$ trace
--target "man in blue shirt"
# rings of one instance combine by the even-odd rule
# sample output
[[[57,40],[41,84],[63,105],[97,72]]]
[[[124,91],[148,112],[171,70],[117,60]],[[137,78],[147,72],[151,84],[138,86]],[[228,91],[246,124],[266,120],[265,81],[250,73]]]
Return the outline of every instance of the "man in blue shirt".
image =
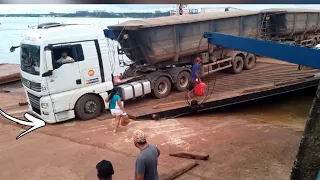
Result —
[[[188,88],[189,91],[193,91],[194,87],[197,82],[199,82],[200,78],[200,72],[201,70],[200,65],[202,60],[200,60],[202,59],[198,57],[195,59],[195,63],[192,67],[191,77],[191,81]]]

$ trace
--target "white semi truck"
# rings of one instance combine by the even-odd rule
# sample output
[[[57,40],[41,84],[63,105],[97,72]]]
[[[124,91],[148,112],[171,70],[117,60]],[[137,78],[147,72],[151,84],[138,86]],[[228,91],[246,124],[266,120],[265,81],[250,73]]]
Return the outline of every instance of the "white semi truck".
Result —
[[[41,118],[48,123],[54,123],[72,119],[76,117],[83,120],[92,119],[100,115],[108,106],[104,101],[108,96],[110,91],[114,88],[115,84],[113,74],[113,67],[119,56],[116,46],[117,42],[107,37],[106,32],[110,32],[98,25],[87,25],[67,24],[49,23],[40,25],[37,29],[28,30],[22,37],[20,46],[21,54],[21,71],[22,81],[25,91],[30,111]],[[143,74],[133,76],[121,81],[123,82],[117,85],[122,89],[123,100],[134,99],[151,93],[158,98],[164,98],[170,94],[172,87],[179,91],[184,91],[189,83],[190,75],[190,67],[186,66],[171,66],[166,68],[150,70],[150,68]],[[225,59],[220,60],[210,64],[206,64],[202,66],[203,75],[226,68],[232,68],[233,64],[238,66],[240,63],[232,63],[239,61],[239,57],[234,55]],[[56,62],[61,56],[61,52],[68,52],[68,55],[74,59],[75,63],[60,64]],[[219,66],[220,62],[225,64],[225,66]],[[241,70],[243,67],[243,59],[242,59]],[[218,65],[219,68],[213,69]],[[245,56],[248,54],[241,54]]]

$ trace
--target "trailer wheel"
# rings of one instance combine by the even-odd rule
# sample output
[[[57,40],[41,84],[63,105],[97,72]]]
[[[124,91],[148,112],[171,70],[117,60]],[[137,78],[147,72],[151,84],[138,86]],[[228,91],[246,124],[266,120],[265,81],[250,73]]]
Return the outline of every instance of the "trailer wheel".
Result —
[[[166,77],[163,76],[163,77],[158,78],[155,83],[153,90],[153,92],[152,90],[154,96],[160,99],[161,98],[167,97],[169,94],[171,90],[171,84],[170,80]]]
[[[100,99],[96,96],[91,94],[87,94],[87,95],[82,96],[78,101],[75,106],[75,112],[77,117],[82,120],[86,120],[93,119],[99,116],[101,112],[101,108],[102,108]]]
[[[245,58],[244,63],[244,68],[245,70],[249,70],[253,68],[254,67],[256,62],[256,58],[255,55],[251,54],[250,54]]]
[[[241,56],[237,56],[233,59],[232,64],[232,72],[235,74],[241,73],[243,69],[244,65],[244,61],[242,57]]]
[[[190,81],[190,74],[186,71],[181,71],[183,72],[179,73],[178,77],[177,77],[175,85],[175,89],[181,92],[185,91],[186,90],[188,85]]]

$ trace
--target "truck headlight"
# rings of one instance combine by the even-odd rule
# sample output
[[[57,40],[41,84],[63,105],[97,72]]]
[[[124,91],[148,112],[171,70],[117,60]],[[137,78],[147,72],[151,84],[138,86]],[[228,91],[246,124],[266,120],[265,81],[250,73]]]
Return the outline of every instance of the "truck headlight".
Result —
[[[41,108],[46,109],[48,109],[48,103],[41,103]]]

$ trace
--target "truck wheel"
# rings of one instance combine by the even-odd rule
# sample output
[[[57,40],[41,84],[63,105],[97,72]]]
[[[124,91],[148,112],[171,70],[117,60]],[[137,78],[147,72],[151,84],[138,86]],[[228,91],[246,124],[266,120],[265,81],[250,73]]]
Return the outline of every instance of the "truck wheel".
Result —
[[[245,70],[249,70],[253,68],[254,67],[256,62],[256,58],[255,55],[251,54],[250,54],[245,58],[244,63],[244,68]]]
[[[99,116],[101,112],[101,108],[102,108],[100,99],[96,96],[91,94],[88,94],[81,97],[76,104],[75,108],[75,112],[77,117],[82,120],[86,120],[93,119]]]
[[[176,80],[175,87],[175,89],[181,92],[185,91],[186,90],[188,85],[190,81],[190,74],[188,72],[184,71],[182,71],[178,76]]]
[[[153,91],[153,95],[158,98],[163,98],[168,96],[171,90],[171,84],[170,80],[166,77],[161,77],[157,79],[154,86]]]
[[[241,73],[243,69],[244,65],[244,61],[242,57],[241,56],[237,56],[233,59],[232,64],[232,72],[235,74]]]

